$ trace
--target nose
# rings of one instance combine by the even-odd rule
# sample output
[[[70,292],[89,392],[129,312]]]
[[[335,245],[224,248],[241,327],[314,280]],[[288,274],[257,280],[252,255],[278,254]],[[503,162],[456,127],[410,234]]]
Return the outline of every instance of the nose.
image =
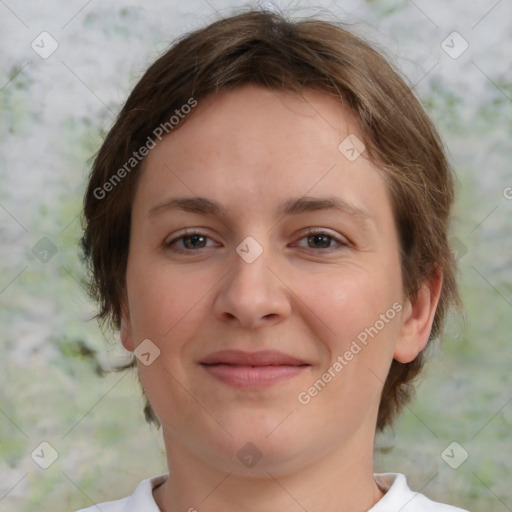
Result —
[[[280,276],[279,269],[276,260],[272,261],[270,251],[265,250],[253,261],[244,258],[235,252],[232,259],[233,266],[224,279],[215,299],[214,310],[216,317],[225,322],[229,322],[240,327],[252,329],[278,322],[290,314],[291,310],[290,297],[291,293],[286,284],[286,280]]]

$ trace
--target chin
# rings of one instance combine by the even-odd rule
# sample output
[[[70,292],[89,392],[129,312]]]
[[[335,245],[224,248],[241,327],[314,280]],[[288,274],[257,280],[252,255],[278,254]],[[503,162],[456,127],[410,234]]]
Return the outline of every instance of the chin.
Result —
[[[214,450],[212,462],[214,466],[223,471],[243,475],[267,477],[269,472],[273,475],[286,474],[296,470],[300,460],[304,458],[304,463],[312,457],[306,456],[305,439],[283,426],[278,426],[283,419],[282,414],[278,420],[260,418],[260,421],[251,420],[238,425],[239,429],[233,426],[228,430],[233,436],[223,435],[219,438],[205,440],[205,445]]]

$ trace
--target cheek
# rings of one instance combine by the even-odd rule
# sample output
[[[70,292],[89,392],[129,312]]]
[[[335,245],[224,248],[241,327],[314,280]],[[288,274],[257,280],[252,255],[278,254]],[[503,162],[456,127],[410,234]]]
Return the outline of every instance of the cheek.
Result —
[[[133,264],[129,269],[127,274],[128,292],[132,327],[137,337],[141,339],[146,338],[155,339],[155,343],[162,342],[168,337],[172,337],[175,332],[181,330],[188,324],[194,320],[201,308],[201,300],[210,288],[200,274],[196,272],[187,272],[180,268],[156,262],[143,265],[134,260]]]
[[[325,355],[322,361],[320,379],[326,383],[326,391],[319,393],[316,405],[321,408],[329,408],[329,404],[341,403],[357,417],[364,412],[370,403],[376,405],[393,357],[393,350],[400,326],[400,317],[397,311],[401,306],[401,282],[399,276],[399,267],[388,266],[380,265],[350,266],[323,276],[295,282],[302,282],[304,287],[300,292],[301,296],[314,313],[310,318],[318,317],[322,320],[316,324],[323,327],[316,331]],[[337,415],[340,411],[332,411],[333,416]]]
[[[316,274],[312,275],[303,274],[295,278],[293,282],[297,283],[297,294],[314,315],[309,314],[310,317],[316,317],[319,325],[323,323],[327,337],[331,340],[332,348],[343,349],[346,344],[367,328],[374,325],[380,319],[380,315],[386,313],[400,297],[400,282],[393,278],[394,272],[387,273],[377,266],[372,268],[351,266],[321,275]]]

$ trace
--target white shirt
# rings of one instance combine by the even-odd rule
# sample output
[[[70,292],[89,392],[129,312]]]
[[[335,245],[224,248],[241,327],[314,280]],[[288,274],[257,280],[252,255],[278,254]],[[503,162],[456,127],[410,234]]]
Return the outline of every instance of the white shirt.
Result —
[[[382,473],[373,475],[379,487],[387,493],[367,512],[469,512],[462,509],[432,501],[427,498],[422,494],[414,492],[408,488],[405,476],[399,473]],[[168,478],[168,474],[163,474],[141,481],[131,496],[118,500],[101,503],[85,509],[81,509],[75,512],[161,512],[152,495],[153,488],[164,482]]]

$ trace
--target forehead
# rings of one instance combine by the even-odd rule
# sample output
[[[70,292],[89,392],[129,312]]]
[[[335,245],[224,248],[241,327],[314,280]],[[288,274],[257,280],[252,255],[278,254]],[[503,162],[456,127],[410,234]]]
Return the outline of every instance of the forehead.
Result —
[[[339,98],[318,90],[307,90],[300,94],[287,91],[275,91],[252,85],[246,85],[232,90],[225,90],[200,100],[189,118],[160,142],[146,158],[138,196],[142,196],[154,203],[163,200],[169,193],[185,195],[212,196],[219,203],[237,202],[241,206],[258,196],[260,208],[269,208],[277,202],[282,203],[290,197],[340,194],[344,199],[362,207],[361,196],[365,196],[368,203],[381,201],[386,194],[383,181],[378,170],[362,155],[355,160],[348,159],[347,154],[340,150],[340,143],[350,137],[362,140],[356,117],[341,105]]]
[[[188,136],[192,124],[197,140],[197,147],[221,150],[226,146],[233,150],[239,149],[242,144],[244,154],[253,148],[257,151],[257,145],[264,143],[266,147],[277,147],[284,150],[294,144],[307,142],[307,147],[317,146],[330,135],[330,149],[336,154],[339,141],[351,133],[360,135],[359,124],[355,114],[342,106],[339,98],[320,90],[307,89],[300,93],[286,90],[282,91],[264,88],[253,84],[247,84],[233,89],[223,90],[198,101],[198,105],[190,116],[179,129],[172,133],[168,138],[174,137],[177,143]]]

